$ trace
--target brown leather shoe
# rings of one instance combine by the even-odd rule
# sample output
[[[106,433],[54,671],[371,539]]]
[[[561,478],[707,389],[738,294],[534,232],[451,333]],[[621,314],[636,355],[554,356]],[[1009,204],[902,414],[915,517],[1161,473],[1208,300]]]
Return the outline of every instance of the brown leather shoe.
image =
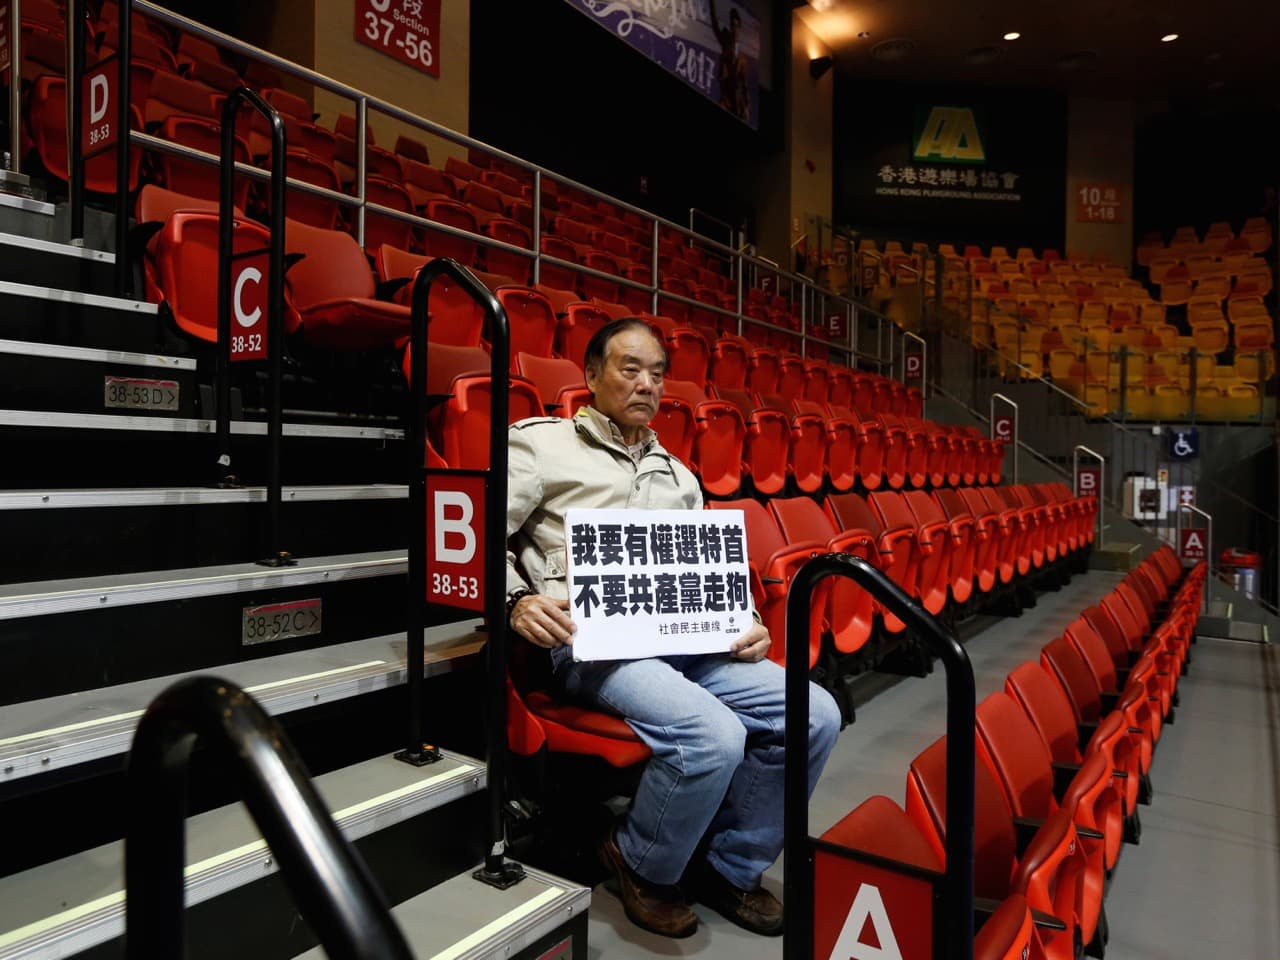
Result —
[[[614,832],[610,832],[597,848],[597,854],[602,864],[616,880],[620,897],[627,917],[639,927],[659,935],[674,938],[685,938],[696,932],[698,920],[696,915],[688,905],[677,887],[653,884],[636,874],[625,861],[616,843]]]
[[[761,887],[750,890],[743,890],[736,887],[704,859],[691,868],[687,886],[694,900],[710,907],[738,926],[763,936],[778,936],[783,933],[784,921],[783,905],[773,894]]]

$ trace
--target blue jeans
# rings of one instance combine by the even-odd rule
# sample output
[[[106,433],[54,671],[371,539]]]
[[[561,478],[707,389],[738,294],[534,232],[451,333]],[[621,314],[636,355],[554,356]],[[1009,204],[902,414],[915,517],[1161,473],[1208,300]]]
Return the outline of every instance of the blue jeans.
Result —
[[[667,657],[629,661],[573,662],[566,647],[555,651],[556,674],[568,695],[623,717],[652,751],[628,816],[617,832],[617,844],[628,865],[654,885],[677,883],[705,833],[709,841],[707,859],[718,872],[740,889],[754,889],[783,847],[784,713],[784,670],[773,661],[739,662],[723,654]],[[840,730],[840,713],[829,693],[810,683],[809,792],[813,789]]]

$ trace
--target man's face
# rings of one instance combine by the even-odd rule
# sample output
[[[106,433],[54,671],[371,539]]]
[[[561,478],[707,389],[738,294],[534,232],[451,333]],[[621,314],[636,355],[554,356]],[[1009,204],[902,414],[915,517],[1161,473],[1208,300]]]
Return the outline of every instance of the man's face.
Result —
[[[645,426],[656,415],[662,394],[666,360],[664,352],[653,335],[640,329],[627,329],[613,336],[607,344],[601,370],[586,370],[586,384],[594,395],[594,407],[623,428]]]

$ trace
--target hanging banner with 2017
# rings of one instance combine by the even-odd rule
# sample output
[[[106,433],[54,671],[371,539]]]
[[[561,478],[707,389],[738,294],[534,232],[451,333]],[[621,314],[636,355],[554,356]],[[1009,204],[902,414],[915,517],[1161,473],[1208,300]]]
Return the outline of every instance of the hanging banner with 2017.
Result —
[[[685,80],[690,86],[731,113],[754,129],[758,128],[759,92],[760,23],[742,3],[725,0],[567,0],[570,4],[666,70]]]

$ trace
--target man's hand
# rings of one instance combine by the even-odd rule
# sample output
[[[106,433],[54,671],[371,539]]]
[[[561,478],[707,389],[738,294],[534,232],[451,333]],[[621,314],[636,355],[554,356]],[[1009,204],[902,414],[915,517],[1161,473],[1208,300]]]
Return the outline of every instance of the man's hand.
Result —
[[[764,658],[769,650],[771,643],[769,632],[762,624],[753,623],[752,627],[730,645],[730,655],[735,659],[747,662],[755,662]]]
[[[572,636],[577,627],[566,612],[570,606],[568,599],[556,601],[542,594],[530,594],[520,598],[512,609],[510,624],[515,631],[534,644],[549,649],[572,643]]]

